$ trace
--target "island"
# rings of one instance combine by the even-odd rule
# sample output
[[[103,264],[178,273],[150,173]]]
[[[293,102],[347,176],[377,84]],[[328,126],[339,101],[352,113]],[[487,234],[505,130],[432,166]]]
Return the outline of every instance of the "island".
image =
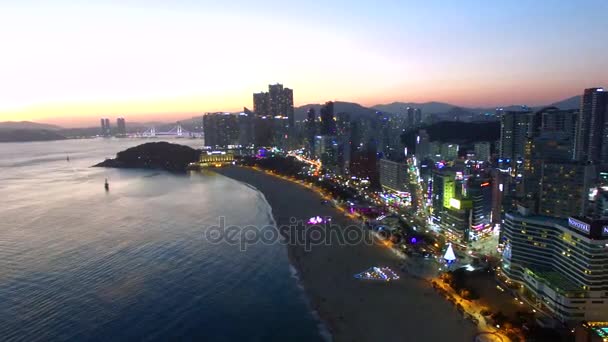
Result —
[[[117,153],[116,158],[112,159],[107,159],[93,167],[126,168],[157,169],[179,173],[186,172],[189,164],[198,161],[201,151],[187,146],[165,142],[152,142],[136,146]]]

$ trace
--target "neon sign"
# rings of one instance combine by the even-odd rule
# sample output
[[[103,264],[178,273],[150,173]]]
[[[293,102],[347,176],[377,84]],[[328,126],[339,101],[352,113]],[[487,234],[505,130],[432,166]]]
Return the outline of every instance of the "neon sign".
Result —
[[[569,219],[568,217],[568,222],[569,226],[583,232],[588,233],[590,232],[590,225],[586,223],[575,219],[570,217]],[[606,228],[605,226],[604,230],[605,232],[605,228]]]

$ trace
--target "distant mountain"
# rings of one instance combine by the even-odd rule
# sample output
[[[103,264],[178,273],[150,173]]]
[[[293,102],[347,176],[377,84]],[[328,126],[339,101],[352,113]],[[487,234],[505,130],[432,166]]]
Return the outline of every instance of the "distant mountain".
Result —
[[[407,107],[420,108],[423,113],[431,114],[440,113],[446,113],[458,106],[446,103],[440,102],[427,102],[423,103],[405,102],[392,102],[394,103],[376,105],[370,108],[380,111],[392,113],[403,113]]]
[[[38,141],[42,141],[63,140],[67,138],[53,130],[35,129],[11,129],[5,128],[0,130],[0,142],[19,142]]]
[[[0,130],[11,129],[11,130],[15,129],[24,130],[22,129],[29,130],[57,130],[61,129],[61,127],[54,125],[38,123],[27,121],[6,121],[4,122],[0,122]]]
[[[349,113],[352,119],[356,118],[375,115],[376,110],[372,108],[368,108],[355,103],[338,101],[334,101],[334,113]],[[315,110],[318,117],[320,109],[322,106],[322,104],[309,104],[294,108],[294,114],[295,120],[302,120],[306,119],[308,110],[312,108],[316,109]]]
[[[560,109],[576,109],[580,108],[581,96],[582,95],[577,95],[554,103],[550,106],[554,106]]]

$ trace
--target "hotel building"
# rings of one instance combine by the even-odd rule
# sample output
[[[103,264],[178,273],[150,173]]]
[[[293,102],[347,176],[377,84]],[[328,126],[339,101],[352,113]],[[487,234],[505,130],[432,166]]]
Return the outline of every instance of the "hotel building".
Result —
[[[608,221],[587,219],[577,217],[559,218],[529,214],[523,207],[516,213],[507,213],[503,229],[503,241],[505,245],[502,270],[507,279],[520,284],[524,296],[534,299],[536,304],[546,308],[562,321],[608,321]]]

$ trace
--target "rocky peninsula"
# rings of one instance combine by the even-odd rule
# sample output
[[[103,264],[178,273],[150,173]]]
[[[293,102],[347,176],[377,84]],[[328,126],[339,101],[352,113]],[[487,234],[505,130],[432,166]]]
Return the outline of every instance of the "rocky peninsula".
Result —
[[[187,146],[165,142],[152,142],[136,146],[117,153],[116,158],[112,159],[107,159],[93,167],[126,168],[157,169],[178,173],[186,172],[189,164],[198,161],[201,151]]]

